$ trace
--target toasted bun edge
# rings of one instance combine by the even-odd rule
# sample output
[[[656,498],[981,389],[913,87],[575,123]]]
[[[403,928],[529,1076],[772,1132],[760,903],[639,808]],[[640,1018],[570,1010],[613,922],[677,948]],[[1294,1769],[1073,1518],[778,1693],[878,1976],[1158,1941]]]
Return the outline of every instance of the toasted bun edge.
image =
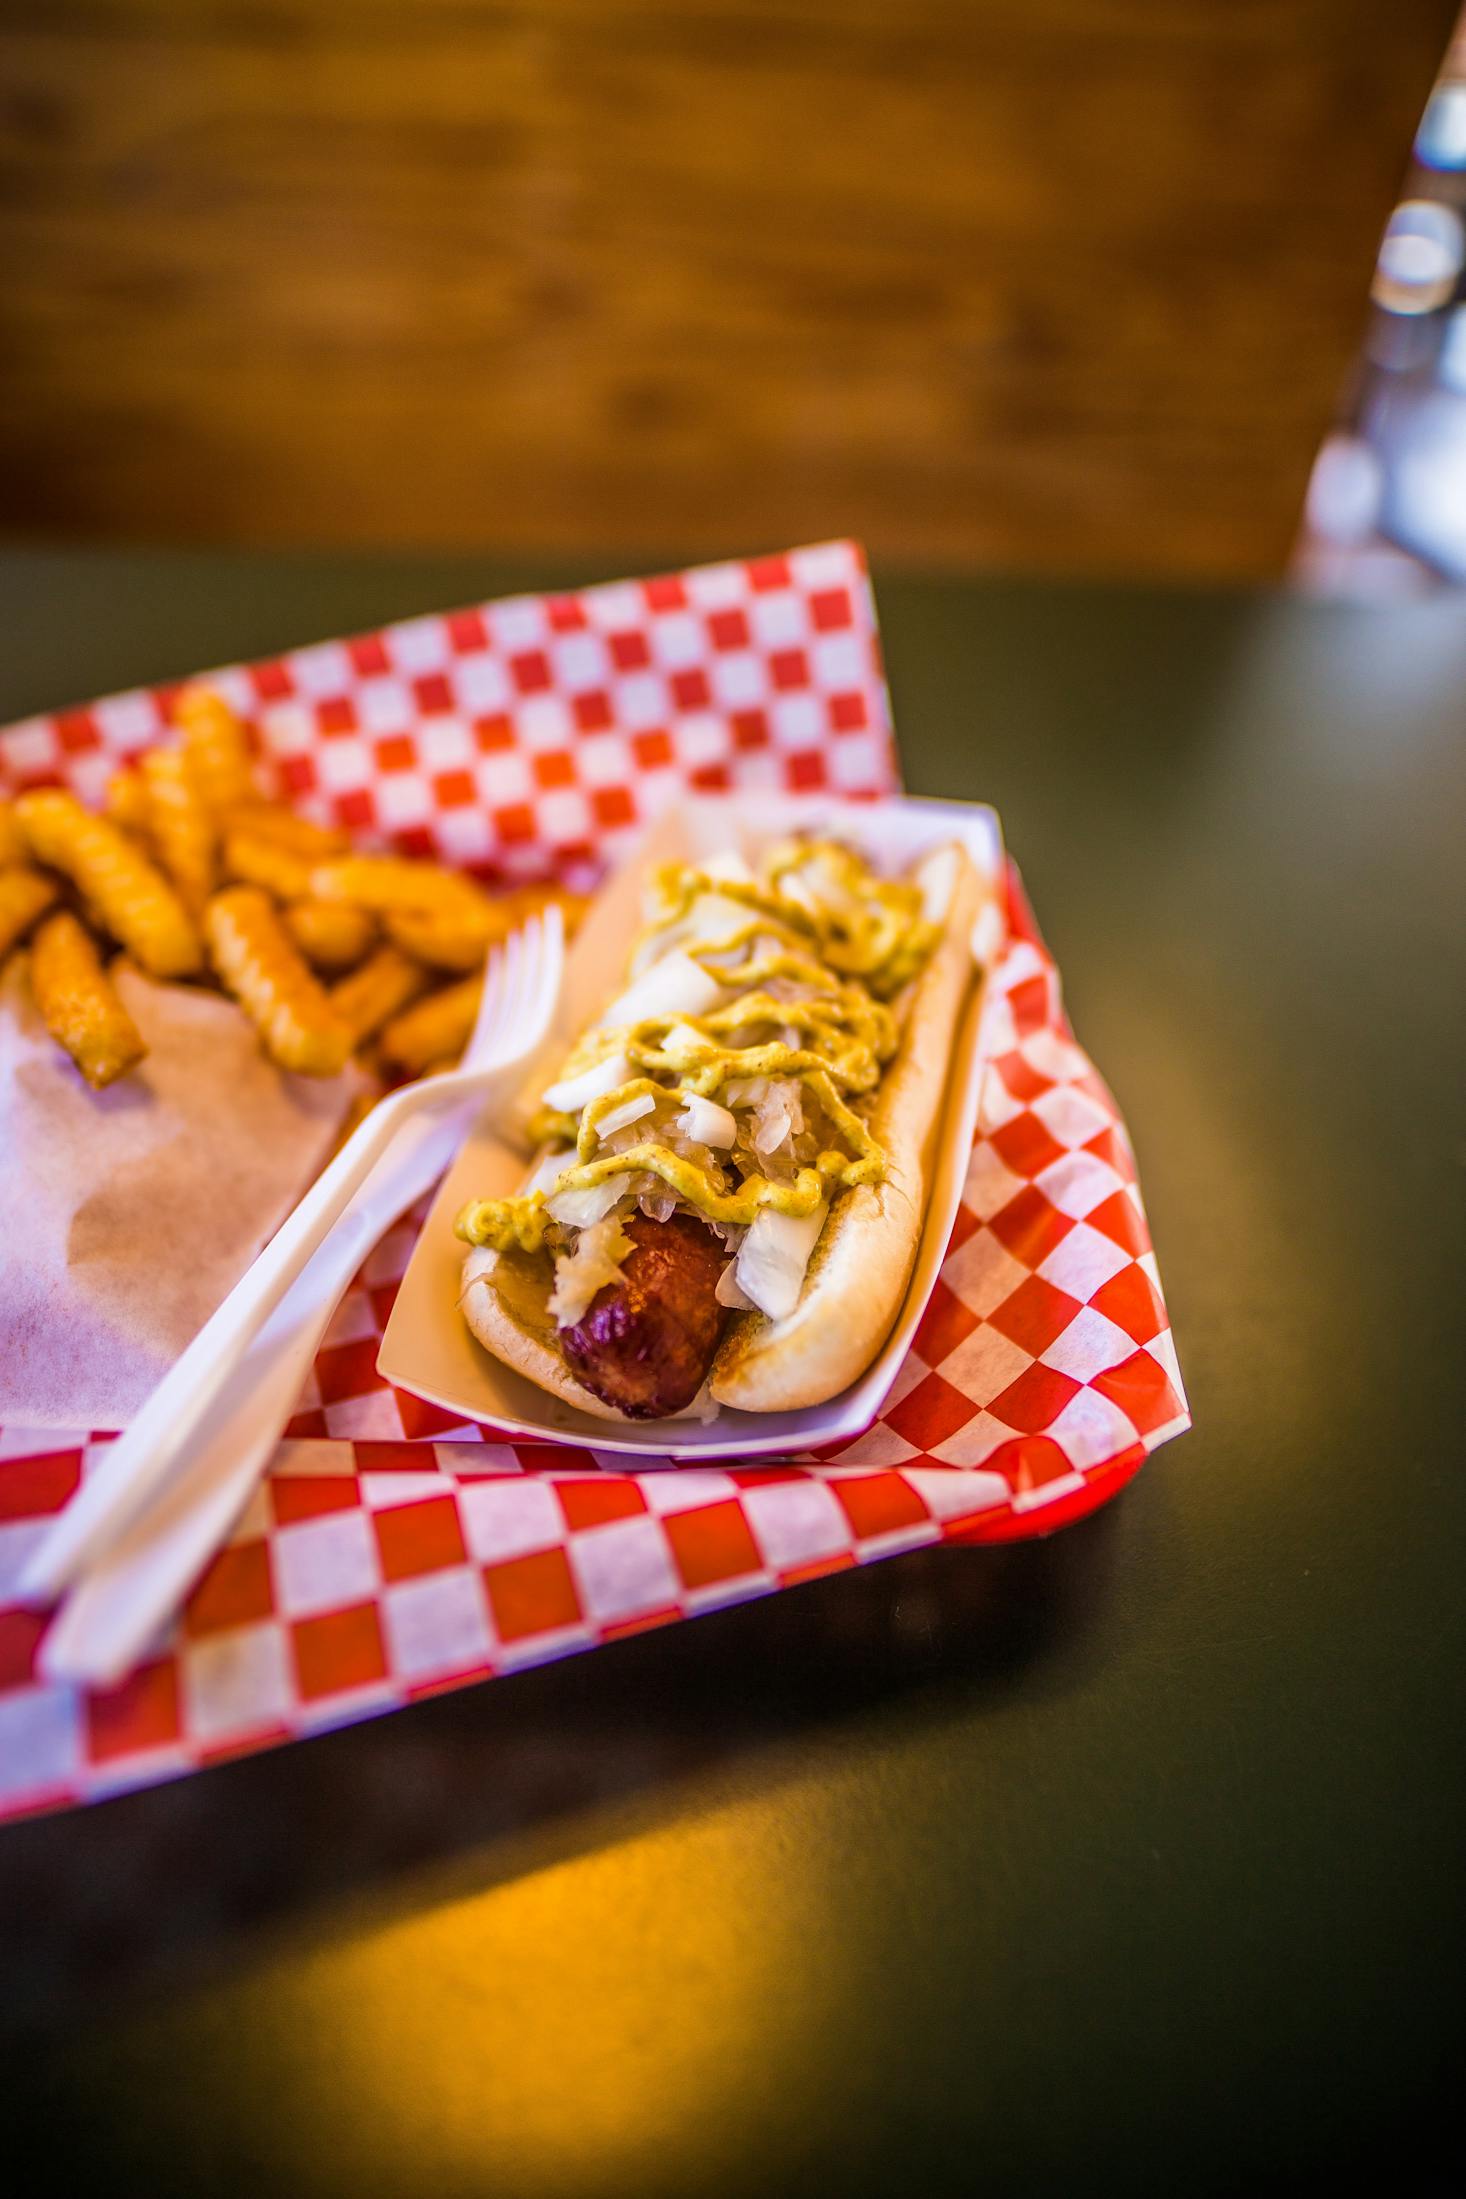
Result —
[[[793,1313],[777,1321],[758,1314],[741,1315],[728,1327],[713,1363],[710,1394],[720,1403],[754,1412],[795,1410],[826,1401],[859,1377],[879,1352],[904,1302],[923,1227],[930,1151],[948,1083],[953,1033],[975,972],[970,941],[985,889],[976,868],[963,850],[943,937],[915,984],[897,1056],[888,1069],[869,1120],[872,1132],[886,1150],[887,1172],[881,1184],[857,1186],[834,1201]]]

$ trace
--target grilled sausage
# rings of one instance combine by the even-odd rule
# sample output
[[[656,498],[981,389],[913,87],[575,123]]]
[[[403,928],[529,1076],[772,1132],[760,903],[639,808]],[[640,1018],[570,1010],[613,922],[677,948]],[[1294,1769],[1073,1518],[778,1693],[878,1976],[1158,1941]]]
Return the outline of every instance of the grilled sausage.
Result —
[[[621,1279],[600,1289],[580,1322],[560,1332],[560,1347],[580,1381],[604,1402],[633,1418],[655,1418],[678,1412],[691,1402],[705,1381],[726,1315],[714,1292],[727,1255],[718,1237],[695,1216],[679,1211],[662,1222],[637,1214],[625,1225],[634,1247],[623,1263]]]

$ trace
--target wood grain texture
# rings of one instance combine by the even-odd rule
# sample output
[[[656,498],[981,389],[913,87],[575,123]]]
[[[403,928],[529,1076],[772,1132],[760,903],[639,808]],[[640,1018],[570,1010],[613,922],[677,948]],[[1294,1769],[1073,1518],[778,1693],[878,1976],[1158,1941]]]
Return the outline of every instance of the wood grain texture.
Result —
[[[9,532],[147,540],[636,548],[671,541],[715,551],[853,531],[885,555],[1040,567],[1251,576],[1279,569],[1313,453],[1360,329],[1372,253],[1454,12],[1445,0],[973,0],[70,0],[12,0],[0,37],[0,470]]]

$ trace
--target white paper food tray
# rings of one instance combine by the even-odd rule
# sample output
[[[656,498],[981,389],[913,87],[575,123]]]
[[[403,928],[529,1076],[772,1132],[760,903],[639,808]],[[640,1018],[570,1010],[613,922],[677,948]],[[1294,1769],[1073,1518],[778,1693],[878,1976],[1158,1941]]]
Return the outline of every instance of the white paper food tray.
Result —
[[[1001,941],[1002,838],[998,816],[987,806],[909,798],[854,804],[762,793],[685,799],[662,816],[596,898],[570,953],[555,1028],[535,1075],[550,1076],[576,1036],[620,990],[629,948],[642,923],[643,882],[652,865],[737,849],[750,859],[793,830],[812,830],[845,839],[890,873],[905,870],[931,848],[958,839],[966,847],[987,889],[972,936],[979,972],[955,1034],[929,1177],[926,1219],[905,1304],[885,1344],[862,1378],[826,1403],[794,1412],[757,1414],[722,1408],[710,1422],[684,1417],[639,1423],[608,1421],[579,1412],[505,1366],[477,1343],[458,1309],[465,1246],[453,1233],[453,1220],[470,1199],[503,1196],[521,1185],[530,1158],[508,1124],[509,1109],[500,1104],[477,1125],[441,1185],[400,1288],[378,1355],[378,1369],[392,1384],[449,1411],[519,1439],[548,1439],[641,1458],[644,1463],[772,1458],[848,1441],[871,1425],[896,1377],[947,1252],[974,1135],[981,1084],[982,973]]]

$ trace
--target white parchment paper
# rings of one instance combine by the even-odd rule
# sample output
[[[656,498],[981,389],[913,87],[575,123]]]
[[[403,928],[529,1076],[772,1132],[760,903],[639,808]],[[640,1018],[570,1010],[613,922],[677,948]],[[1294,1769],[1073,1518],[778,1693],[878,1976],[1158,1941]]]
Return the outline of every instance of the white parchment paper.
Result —
[[[113,970],[121,997],[148,1044],[140,1069],[100,1094],[93,1092],[39,1022],[21,955],[0,978],[0,1423],[30,1427],[121,1429],[253,1258],[326,1158],[361,1077],[354,1069],[330,1081],[286,1076],[264,1059],[251,1025],[231,1002],[203,991],[154,983],[124,963]]]

